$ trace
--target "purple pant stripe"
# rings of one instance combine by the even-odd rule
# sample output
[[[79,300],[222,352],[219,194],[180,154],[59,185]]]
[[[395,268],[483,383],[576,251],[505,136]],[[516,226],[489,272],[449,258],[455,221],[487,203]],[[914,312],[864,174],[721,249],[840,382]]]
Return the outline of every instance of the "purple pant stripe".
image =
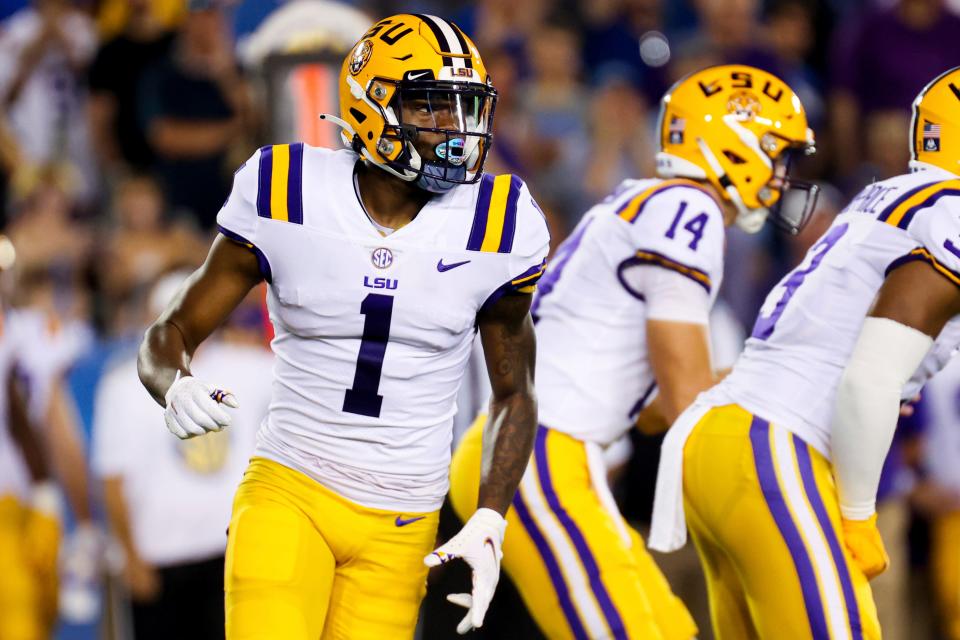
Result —
[[[814,570],[800,534],[793,520],[778,483],[769,441],[769,422],[754,416],[750,429],[750,436],[756,468],[764,498],[781,534],[789,549],[799,580],[813,640],[830,640],[824,611]]]
[[[480,251],[486,231],[487,222],[490,206],[490,200],[493,190],[494,176],[488,174],[484,174],[481,179],[478,191],[478,197],[472,226],[466,249],[474,251]]]
[[[522,488],[515,494],[512,504],[523,526],[534,543],[547,569],[561,608],[574,636],[578,640],[589,638],[570,597],[569,588],[565,581],[558,562],[541,531],[532,517],[522,495]]]
[[[258,181],[257,212],[259,217],[271,218],[271,209],[270,205],[271,201],[272,165],[272,146],[266,146],[261,149],[258,170]]]
[[[863,635],[858,605],[849,572],[841,546],[831,523],[817,486],[807,445],[802,439],[793,434],[794,446],[804,488],[807,497],[812,506],[828,544],[840,579],[848,616],[848,623],[850,627],[853,640],[863,640]]]
[[[538,429],[535,441],[534,451],[539,481],[548,505],[560,522],[576,549],[581,562],[588,576],[593,593],[605,617],[611,632],[616,639],[627,639],[625,626],[605,587],[596,561],[580,530],[561,504],[552,485],[546,451],[546,442],[549,430],[541,425]]]

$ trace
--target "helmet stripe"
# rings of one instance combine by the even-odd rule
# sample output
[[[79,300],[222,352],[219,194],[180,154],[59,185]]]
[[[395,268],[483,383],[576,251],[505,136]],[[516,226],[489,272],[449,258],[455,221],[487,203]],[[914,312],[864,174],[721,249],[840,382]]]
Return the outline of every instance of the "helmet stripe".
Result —
[[[462,52],[467,55],[471,52],[467,43],[465,35],[461,29],[454,23],[450,22],[450,25],[461,47]],[[464,61],[467,68],[473,68],[471,57],[466,57]]]
[[[425,14],[420,16],[430,27],[437,39],[442,52],[446,52],[460,56],[467,55],[468,52],[465,47],[465,41],[462,42],[454,30],[448,22],[435,16]],[[449,66],[462,67],[466,66],[464,59],[459,57],[445,57],[444,64]]]
[[[450,47],[445,36],[440,28],[434,21],[433,16],[422,14],[414,14],[424,22],[431,30],[437,42],[441,52],[451,52]],[[453,62],[451,56],[445,55],[441,58],[444,66],[452,66]]]

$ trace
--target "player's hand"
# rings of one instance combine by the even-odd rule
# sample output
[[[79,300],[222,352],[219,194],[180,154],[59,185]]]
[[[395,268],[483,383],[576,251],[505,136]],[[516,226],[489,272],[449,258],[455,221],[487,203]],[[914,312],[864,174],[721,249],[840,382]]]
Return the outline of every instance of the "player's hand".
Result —
[[[168,429],[179,438],[185,439],[204,434],[211,431],[220,431],[231,423],[231,417],[220,405],[225,405],[231,408],[238,408],[239,404],[233,394],[203,383],[191,376],[184,376],[177,379],[165,394],[166,406],[164,417]]]
[[[868,579],[872,579],[883,572],[889,566],[889,557],[886,551],[879,531],[877,527],[877,515],[875,512],[868,520],[852,520],[842,519],[842,526],[845,545],[850,552],[856,565],[861,569]]]
[[[456,536],[427,556],[423,560],[428,567],[434,567],[457,558],[462,558],[472,569],[472,593],[448,594],[447,600],[469,610],[457,627],[457,632],[461,635],[481,626],[498,582],[502,555],[502,544],[507,523],[499,513],[491,509],[481,508],[475,512]]]

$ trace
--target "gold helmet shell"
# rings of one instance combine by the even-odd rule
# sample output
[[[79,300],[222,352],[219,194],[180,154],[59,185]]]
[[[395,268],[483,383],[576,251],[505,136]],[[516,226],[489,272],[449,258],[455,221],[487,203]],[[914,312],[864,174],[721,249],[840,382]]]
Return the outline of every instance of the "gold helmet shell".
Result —
[[[918,94],[913,103],[913,113],[911,127],[911,154],[912,160],[938,167],[956,175],[960,175],[960,66],[956,66],[936,77]]]
[[[419,14],[398,14],[379,21],[369,29],[346,56],[339,78],[340,118],[322,115],[342,126],[343,141],[370,162],[405,180],[421,179],[428,161],[415,147],[419,128],[403,120],[403,99],[405,95],[455,103],[450,110],[459,113],[453,125],[420,127],[419,131],[446,135],[446,150],[450,150],[458,171],[458,178],[444,177],[456,183],[471,183],[479,179],[492,138],[492,124],[496,93],[476,46],[464,32],[453,23],[434,16]]]
[[[787,84],[771,73],[747,65],[721,65],[707,68],[690,74],[677,82],[662,98],[658,127],[657,171],[661,177],[684,177],[707,181],[738,209],[737,224],[749,232],[757,232],[769,214],[793,232],[797,232],[813,210],[817,192],[817,186],[788,179],[789,158],[796,150],[808,154],[815,152],[814,136],[799,98]],[[779,204],[784,193],[791,188],[807,192],[807,198],[799,212],[787,218],[781,216]]]

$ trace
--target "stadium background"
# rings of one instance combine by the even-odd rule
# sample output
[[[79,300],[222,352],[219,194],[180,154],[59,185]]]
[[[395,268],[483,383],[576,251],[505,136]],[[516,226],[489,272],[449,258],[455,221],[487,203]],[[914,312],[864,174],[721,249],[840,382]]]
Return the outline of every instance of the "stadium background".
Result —
[[[929,79],[960,62],[960,1],[951,0],[487,0],[479,3],[419,0],[340,3],[317,0],[209,0],[187,4],[182,0],[1,0],[0,5],[0,188],[3,204],[0,226],[16,247],[17,263],[11,282],[13,304],[46,314],[50,329],[37,348],[56,350],[66,329],[83,338],[58,372],[68,382],[78,429],[89,439],[98,380],[113,358],[130,351],[143,333],[147,295],[160,276],[176,268],[196,266],[204,257],[217,210],[229,189],[232,171],[260,144],[298,140],[335,147],[334,129],[316,121],[317,112],[336,112],[336,82],[341,58],[372,19],[400,12],[436,13],[456,22],[477,42],[499,93],[489,171],[522,175],[547,214],[556,246],[588,207],[626,178],[652,175],[657,101],[669,84],[688,71],[714,63],[748,63],[776,73],[800,94],[816,132],[818,152],[798,170],[823,186],[819,207],[806,231],[792,238],[768,228],[754,237],[731,230],[722,301],[734,337],[749,327],[767,290],[794,264],[850,197],[866,183],[904,172],[909,156],[907,140],[911,100]],[[923,402],[895,445],[884,484],[881,517],[896,566],[877,589],[887,638],[936,638],[939,634],[930,588],[938,568],[928,561],[928,522],[960,507],[960,501],[924,476],[922,451],[926,424]],[[649,512],[657,442],[635,436],[630,459],[613,470],[617,495],[630,519],[643,523]],[[114,637],[125,602],[121,572],[105,581],[104,618],[61,624],[60,638]],[[659,559],[708,636],[703,589],[694,558],[691,554]],[[504,587],[488,620],[485,637],[533,637],[509,587]],[[432,595],[427,600],[423,637],[450,637],[457,615]],[[192,137],[163,126],[170,121],[205,124]],[[61,24],[62,38],[36,37],[37,24]],[[245,321],[270,333],[262,315]],[[439,575],[435,582],[457,581],[464,576]],[[98,510],[97,481],[93,481],[93,505]]]

